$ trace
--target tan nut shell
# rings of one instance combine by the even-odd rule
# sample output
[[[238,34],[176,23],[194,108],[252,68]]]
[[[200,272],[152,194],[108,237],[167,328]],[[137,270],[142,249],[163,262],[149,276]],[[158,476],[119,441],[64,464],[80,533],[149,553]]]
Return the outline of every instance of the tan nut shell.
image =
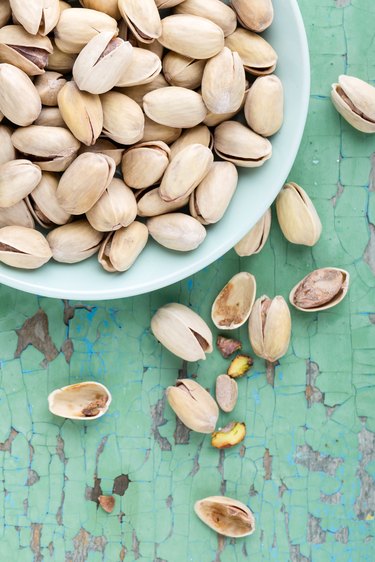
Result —
[[[345,297],[349,289],[350,275],[346,270],[338,268],[330,267],[328,268],[321,268],[310,273],[301,280],[291,291],[289,297],[290,303],[297,309],[303,312],[316,312],[329,309],[340,303]],[[327,302],[318,306],[305,307],[299,306],[296,302],[295,297],[296,293],[300,286],[303,286],[307,279],[314,274],[315,280],[316,281],[309,286],[309,294],[310,300],[317,298],[328,297],[331,293],[332,287],[329,286],[330,281],[326,274],[332,271],[342,273],[343,281],[339,289],[336,287],[334,296]]]
[[[119,0],[118,5],[121,14],[124,19],[136,37],[143,43],[151,43],[161,35],[161,22],[159,13],[154,0],[142,0],[141,2],[138,0]]]
[[[12,135],[13,131],[11,128],[4,125],[0,125],[0,165],[10,161],[16,159],[16,154],[15,149],[11,140]]]
[[[166,202],[160,197],[159,188],[157,187],[149,190],[141,190],[137,195],[138,216],[143,217],[154,217],[175,211],[185,206],[189,201],[189,197],[184,198],[176,201]]]
[[[232,0],[232,5],[242,26],[255,32],[260,33],[269,27],[272,23],[274,15],[272,0]]]
[[[236,31],[225,39],[225,45],[240,55],[246,71],[256,76],[260,76],[273,73],[276,67],[278,58],[277,54],[270,44],[262,37],[256,33],[242,28],[237,28]]]
[[[103,12],[110,16],[116,20],[118,20],[122,17],[118,8],[118,0],[80,0],[81,5],[85,8],[87,8]]]
[[[284,101],[283,86],[280,79],[274,75],[270,75],[257,78],[251,87],[246,98],[244,109],[245,119],[250,128],[255,132],[263,136],[268,137],[276,133],[282,127],[284,116]]]
[[[63,210],[58,202],[56,194],[59,181],[59,175],[48,172],[43,172],[41,180],[37,186],[27,198],[26,203],[36,221],[44,228],[51,228],[51,226],[62,225],[70,221],[71,215]]]
[[[195,512],[200,519],[213,530],[222,535],[230,537],[238,538],[250,535],[255,531],[255,520],[252,512],[247,506],[237,500],[222,496],[211,496],[196,502],[194,506]]]
[[[360,79],[352,76],[340,75],[337,84],[332,84],[331,98],[334,106],[347,122],[359,131],[366,133],[375,133],[375,87]]]
[[[140,142],[161,141],[167,144],[173,143],[175,141],[179,138],[182,132],[182,129],[178,127],[171,127],[157,123],[151,119],[145,116],[145,122],[143,136]]]
[[[172,51],[169,51],[163,59],[163,72],[166,79],[172,86],[182,87],[194,90],[201,85],[202,78],[204,69],[206,64],[206,60],[196,60],[179,54]]]
[[[231,278],[217,296],[212,306],[211,313],[211,317],[213,322],[218,329],[231,330],[236,329],[243,325],[249,318],[256,296],[256,280],[254,276],[247,272],[240,272]]]
[[[5,0],[0,3],[0,27],[3,27],[9,20],[11,16],[11,10],[9,2],[9,0]]]
[[[171,386],[167,388],[166,393],[167,399],[169,404],[177,416],[189,429],[201,433],[211,433],[215,428],[219,414],[219,410],[215,401],[212,397],[203,387],[193,380],[187,379],[179,379],[174,387]]]
[[[122,172],[125,183],[130,187],[136,189],[146,188],[157,183],[163,175],[169,163],[170,148],[164,142],[154,142],[140,143],[128,149],[125,153],[122,160]]]
[[[155,0],[156,6],[157,4],[158,9],[164,9],[171,8],[185,1],[186,0]]]
[[[212,149],[213,145],[213,136],[210,130],[206,125],[200,124],[195,127],[188,129],[174,142],[170,148],[171,150],[171,160],[182,150],[188,146],[192,144],[200,144],[209,148]]]
[[[134,263],[146,245],[148,238],[148,230],[145,224],[135,221],[127,227],[109,233],[103,242],[99,252],[98,261],[107,272],[123,272],[128,270]]]
[[[116,87],[126,88],[136,86],[143,85],[153,81],[160,73],[162,68],[162,64],[160,58],[155,53],[138,47],[134,47],[132,53],[129,64],[124,71],[119,74],[116,83]]]
[[[238,396],[238,385],[235,379],[226,374],[218,376],[216,380],[216,387],[215,391],[216,395],[216,400],[220,408],[225,412],[231,412],[234,408],[237,402]]]
[[[58,389],[49,394],[48,399],[49,411],[53,414],[65,418],[76,420],[81,420],[88,421],[97,419],[106,413],[110,405],[112,398],[108,389],[103,384],[91,381],[71,385]],[[100,411],[95,415],[85,415],[84,410],[91,407],[93,410],[95,403],[99,400],[101,405],[94,409]]]
[[[88,220],[95,229],[101,232],[109,232],[129,225],[135,220],[137,213],[137,203],[133,192],[120,178],[113,178],[111,182],[99,199],[95,204],[86,214]]]
[[[8,63],[0,63],[0,110],[11,122],[23,127],[29,125],[36,120],[39,115],[42,108],[40,97],[33,83],[27,75],[20,69]]]
[[[149,82],[135,86],[126,87],[122,88],[117,88],[119,92],[126,95],[135,101],[139,105],[143,108],[143,97],[149,92],[162,87],[167,87],[168,83],[162,74],[158,74]]]
[[[229,35],[234,32],[237,26],[237,20],[235,12],[221,0],[204,0],[204,3],[200,0],[185,0],[182,4],[178,6],[174,12],[178,14],[188,14],[202,17],[211,21],[220,27],[223,31],[225,36]]]
[[[112,158],[117,166],[121,163],[122,157],[124,152],[124,148],[117,146],[109,140],[104,138],[99,138],[95,144],[91,146],[81,146],[79,153],[80,154],[87,152],[100,153],[104,154]]]
[[[22,200],[17,203],[9,207],[5,208],[0,208],[0,228],[7,226],[21,226],[33,229],[35,225],[34,219],[27,206],[25,200]]]
[[[53,255],[53,259],[62,263],[76,263],[84,260],[95,254],[99,249],[104,233],[100,233],[92,228],[90,224],[85,220],[79,220],[53,229],[47,236],[47,240],[51,248]]]
[[[10,4],[14,18],[30,33],[34,35],[38,33],[42,35],[46,35],[51,32],[58,22],[60,14],[59,0],[30,0],[26,2],[23,0],[10,0]]]
[[[204,240],[207,234],[205,229],[199,221],[188,215],[181,213],[171,213],[150,218],[147,222],[149,232],[153,239],[166,248],[178,251],[188,251],[196,249]]]
[[[0,229],[0,261],[10,266],[25,269],[35,269],[42,266],[51,259],[52,253],[46,238],[39,232],[31,228],[27,228],[23,226],[7,226]]]
[[[240,257],[253,255],[259,253],[267,242],[270,231],[272,217],[270,207],[266,212],[253,227],[233,248]]]
[[[188,128],[196,126],[203,121],[207,113],[207,110],[203,102],[202,96],[196,92],[185,88],[170,86],[172,87],[160,88],[145,95],[143,101],[143,107],[144,111],[149,118],[163,125],[171,127]]]
[[[42,175],[40,168],[27,159],[17,159],[5,163],[0,166],[0,207],[10,207],[22,200],[37,186],[41,179]]]
[[[31,35],[20,25],[8,25],[0,29],[0,60],[13,65],[21,69],[29,76],[40,75],[44,73],[44,67],[47,62],[48,55],[52,53],[53,47],[49,38],[38,35]]]
[[[272,155],[272,145],[268,140],[255,133],[240,123],[235,121],[227,121],[216,127],[214,135],[214,147],[216,154],[223,159],[231,162],[240,167],[258,167],[263,165]]]
[[[142,139],[144,132],[144,125],[145,121],[143,113],[138,104],[128,97],[120,93],[112,91],[102,95],[101,98],[104,118],[103,133],[108,137],[114,141],[124,145],[134,144]]]
[[[48,71],[54,71],[65,74],[71,72],[77,55],[73,54],[65,53],[58,48],[54,40],[52,40],[53,52],[49,55],[47,67],[46,67]]]
[[[57,127],[67,127],[63,119],[60,111],[58,107],[47,107],[43,108],[38,118],[34,121],[34,125],[42,126]]]
[[[271,300],[266,294],[256,300],[252,309],[249,320],[249,336],[250,342],[255,353],[259,356],[271,362],[275,362],[287,352],[289,345],[291,334],[291,318],[289,309],[287,304],[282,296],[277,296]],[[267,310],[265,310],[265,305],[267,301],[271,301]]]

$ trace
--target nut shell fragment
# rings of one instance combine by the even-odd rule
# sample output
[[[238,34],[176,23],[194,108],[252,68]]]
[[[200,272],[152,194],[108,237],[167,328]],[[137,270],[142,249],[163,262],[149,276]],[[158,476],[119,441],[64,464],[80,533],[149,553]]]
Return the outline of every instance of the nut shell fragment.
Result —
[[[250,535],[255,531],[255,520],[252,512],[246,505],[234,499],[223,496],[213,496],[202,499],[196,502],[194,508],[195,512],[200,519],[213,530],[222,535],[235,538],[238,538]]]
[[[292,305],[299,310],[306,312],[315,312],[329,309],[341,302],[347,294],[349,287],[350,276],[348,272],[342,269],[336,268],[321,268],[312,272],[302,279],[292,290],[290,294],[289,299]]]
[[[224,337],[219,335],[217,338],[216,345],[221,354],[224,358],[228,358],[236,352],[242,349],[242,345],[240,341],[235,339],[229,338]]]
[[[113,510],[115,505],[115,500],[113,496],[109,496],[101,495],[98,498],[99,503],[103,510],[107,512],[108,513],[112,513]]]
[[[49,394],[48,398],[49,410],[55,415],[66,418],[76,420],[83,420],[87,421],[97,419],[105,414],[108,409],[112,399],[110,392],[104,385],[96,382],[84,382],[67,386],[56,390]]]

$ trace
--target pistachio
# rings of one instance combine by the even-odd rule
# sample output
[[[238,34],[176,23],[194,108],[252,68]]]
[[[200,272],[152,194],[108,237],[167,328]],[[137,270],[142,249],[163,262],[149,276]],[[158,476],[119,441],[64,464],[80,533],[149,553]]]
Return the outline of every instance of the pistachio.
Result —
[[[63,210],[58,202],[56,193],[58,188],[59,178],[57,175],[49,172],[43,172],[42,177],[36,188],[34,189],[26,199],[26,203],[35,220],[44,228],[50,228],[57,225],[63,225],[70,221],[71,215]]]
[[[55,42],[52,39],[53,51],[50,56],[49,54],[47,68],[50,71],[54,71],[65,74],[71,72],[76,58],[76,54],[66,53],[59,49]]]
[[[269,236],[271,225],[271,209],[269,208],[266,212],[253,227],[234,247],[234,249],[239,256],[250,256],[259,253],[267,242]]]
[[[164,142],[151,142],[141,143],[135,145],[127,150],[124,155],[122,161],[122,172],[125,183],[132,188],[139,189],[145,188],[154,185],[163,175],[169,163],[170,148]]]
[[[206,230],[197,220],[190,216],[182,213],[171,213],[154,217],[148,219],[147,224],[150,234],[155,241],[167,248],[178,251],[188,251],[193,250],[202,244],[206,236]]]
[[[225,38],[225,45],[233,51],[237,52],[241,58],[246,71],[256,76],[260,76],[274,73],[276,66],[278,57],[271,45],[262,37],[256,33],[242,28],[237,28],[235,32]]]
[[[187,361],[196,361],[206,359],[206,354],[213,352],[212,341],[212,333],[205,321],[196,313],[186,306],[176,303],[171,303],[162,307],[156,312],[151,321],[151,329],[156,339],[173,354]]]
[[[108,513],[112,513],[113,510],[115,505],[115,501],[114,497],[110,495],[110,496],[101,495],[98,497],[98,501],[103,510]]]
[[[176,6],[181,3],[185,1],[186,0],[155,0],[156,6],[157,4],[158,9],[165,9],[170,8]]]
[[[30,125],[39,115],[42,107],[39,95],[34,85],[28,76],[20,69],[8,63],[0,63],[0,110],[4,115],[8,119],[13,123],[22,126]]]
[[[107,139],[103,138],[99,138],[94,145],[90,146],[81,146],[79,153],[80,154],[87,152],[100,153],[104,154],[112,158],[117,166],[121,163],[124,150],[123,148],[117,146],[113,143]]]
[[[167,388],[166,393],[167,399],[169,404],[179,419],[191,430],[201,433],[211,433],[215,428],[217,421],[219,412],[218,407],[215,401],[205,389],[195,381],[188,379],[181,379],[176,382],[176,386]]]
[[[161,73],[162,65],[160,58],[153,52],[140,48],[134,47],[132,53],[130,60],[130,63],[124,71],[117,76],[116,86],[124,88],[143,85],[152,82]]]
[[[9,2],[9,0],[3,0],[0,4],[0,28],[4,26],[9,20],[11,16],[11,10]]]
[[[213,113],[209,111],[206,116],[206,117],[203,122],[207,127],[215,127],[220,124],[224,122],[232,119],[238,113],[238,109],[237,111],[233,111],[228,113],[220,114]]]
[[[244,423],[238,422],[231,422],[223,428],[212,434],[211,445],[219,449],[228,448],[236,445],[243,441],[246,435],[246,427]]]
[[[148,238],[148,230],[145,224],[135,221],[128,226],[109,233],[103,242],[99,251],[98,261],[107,272],[122,272],[128,270],[136,260],[146,245]]]
[[[212,149],[213,145],[213,138],[212,134],[206,125],[200,124],[195,127],[188,129],[174,142],[170,148],[171,150],[171,154],[170,156],[171,160],[181,151],[188,146],[192,144],[200,144],[211,149]]]
[[[118,20],[122,17],[118,8],[118,0],[80,0],[81,5],[85,8],[96,10],[105,13],[110,16],[116,20]]]
[[[182,133],[182,129],[178,127],[171,127],[157,123],[151,119],[145,116],[145,120],[143,136],[140,142],[159,141],[169,144],[172,143],[178,139]]]
[[[196,502],[194,508],[196,514],[202,521],[212,529],[221,535],[238,538],[250,535],[255,531],[255,520],[253,514],[247,506],[237,500],[222,496],[211,496]]]
[[[242,345],[240,341],[235,339],[225,337],[220,335],[217,337],[216,344],[217,348],[221,354],[224,358],[228,358],[237,351],[242,349]]]
[[[4,125],[0,125],[0,166],[5,163],[16,159],[16,153],[13,145],[11,139],[13,131],[8,127]]]
[[[103,193],[100,198],[86,214],[88,220],[95,229],[101,232],[109,232],[129,225],[135,220],[137,213],[137,203],[134,195],[131,189],[119,178],[113,178]]]
[[[350,276],[348,272],[342,269],[334,268],[322,268],[314,271],[305,277],[292,289],[289,299],[292,305],[299,310],[309,312],[315,312],[325,310],[337,305],[341,302],[348,292]]]
[[[65,127],[66,125],[64,120],[58,107],[44,107],[41,111],[38,117],[33,124],[38,126],[55,127]]]
[[[135,101],[139,105],[143,108],[143,97],[149,92],[162,87],[167,87],[168,83],[162,74],[158,74],[149,82],[140,85],[121,88],[118,88],[118,91],[126,95]],[[133,49],[133,55],[135,50]]]
[[[136,37],[143,43],[150,43],[161,36],[161,20],[154,0],[142,0],[142,3],[137,0],[119,0],[118,3],[119,10],[122,16]]]
[[[202,77],[206,62],[205,60],[196,60],[171,51],[163,58],[163,70],[166,80],[173,86],[188,88],[193,90],[201,85]]]
[[[141,217],[154,217],[175,211],[185,206],[189,200],[189,196],[185,198],[169,202],[164,201],[160,196],[159,187],[148,190],[148,189],[141,190],[137,195],[138,215]]]
[[[0,28],[0,56],[1,62],[9,63],[19,68],[30,76],[38,75],[42,74],[47,63],[49,54],[53,52],[52,44],[48,37],[44,37],[40,35],[31,35],[20,25],[10,25]]]
[[[234,408],[237,402],[238,396],[238,386],[236,380],[226,374],[218,376],[216,380],[216,400],[220,408],[225,412],[231,412]]]
[[[255,133],[240,123],[235,121],[226,121],[215,128],[214,139],[214,146],[216,154],[223,159],[231,162],[240,167],[258,167],[263,165],[272,155],[272,145],[268,140]]]
[[[46,71],[40,76],[36,77],[34,84],[39,94],[41,101],[44,106],[51,106],[53,107],[57,106],[57,97],[59,92],[63,87],[67,81],[62,74],[57,72],[51,71]]]
[[[224,46],[224,34],[221,28],[208,19],[193,15],[181,14],[178,14],[165,17],[162,21],[162,33],[158,41],[165,47],[184,56],[195,59],[208,59],[214,56],[220,52]]]
[[[174,127],[188,128],[193,127],[202,122],[206,115],[207,111],[203,102],[201,95],[194,91],[185,88],[170,86],[172,87],[160,88],[145,95],[143,101],[143,107],[144,111],[149,118],[163,125]]]
[[[144,116],[142,110],[135,101],[120,93],[112,91],[101,96],[101,100],[103,109],[104,120],[103,133],[108,137],[116,142],[125,145],[133,144],[141,140],[144,132]]]
[[[286,302],[282,296],[277,296],[272,300],[267,296],[263,294],[254,304],[249,321],[249,334],[250,342],[254,351],[258,356],[263,358],[270,362],[275,362],[287,352],[289,345],[291,333],[291,318],[289,309]]]
[[[237,378],[241,377],[246,374],[253,364],[253,360],[250,356],[246,355],[237,355],[231,362],[228,368],[227,374],[233,378]]]
[[[7,226],[22,226],[28,228],[33,229],[35,225],[33,217],[30,212],[24,200],[22,200],[17,203],[9,207],[5,208],[0,208],[0,228]]]
[[[297,184],[292,182],[284,185],[276,200],[276,207],[277,215],[280,227],[284,235],[289,242],[308,246],[314,246],[319,239],[322,231],[322,224],[315,208],[311,200],[305,191]]]
[[[255,300],[256,292],[256,281],[254,276],[247,272],[241,272],[232,277],[219,293],[212,306],[211,313],[212,320],[216,327],[227,330],[231,330],[236,329],[243,325],[248,319]]]
[[[274,13],[272,2],[272,0],[232,0],[232,5],[242,26],[255,32],[259,33],[265,30],[272,24]]]
[[[245,81],[245,71],[240,56],[226,47],[207,62],[203,73],[202,84],[202,96],[205,104],[209,111],[216,114],[225,114],[238,111],[241,106],[245,93],[246,86]]]
[[[258,77],[250,89],[245,102],[244,111],[246,122],[253,131],[263,136],[268,137],[274,134],[282,127],[284,111],[283,107],[284,105],[283,87],[280,79],[274,75]]]
[[[365,133],[375,133],[375,87],[360,79],[352,76],[340,75],[337,83],[332,84],[331,98],[334,106],[337,110],[348,123],[358,130]]]
[[[48,243],[43,235],[39,232],[33,229],[18,225],[16,226],[6,226],[0,229],[0,261],[10,266],[25,269],[35,269],[40,267],[49,261],[52,256],[51,250]]]
[[[24,159],[8,161],[0,166],[0,207],[10,207],[22,200],[25,197],[36,187],[41,179],[42,175],[40,168],[32,163],[31,161]]]
[[[107,411],[110,405],[112,398],[108,389],[102,384],[95,382],[85,382],[67,386],[56,390],[49,394],[48,399],[49,410],[53,414],[65,418],[76,420],[94,420],[104,415]]]
[[[60,13],[65,10],[67,9],[71,9],[72,7],[67,1],[63,0],[59,0]]]
[[[60,226],[48,233],[47,240],[51,248],[54,260],[63,263],[76,263],[84,260],[95,254],[99,249],[104,233],[100,233],[93,229],[89,223],[85,220],[77,220],[77,221]]]
[[[237,26],[237,20],[236,15],[232,8],[219,0],[206,0],[203,2],[200,0],[186,0],[176,8],[175,13],[180,14],[188,14],[202,17],[211,21],[217,25],[223,30],[224,36],[229,35],[234,32]]]
[[[10,4],[14,18],[31,34],[36,35],[36,34],[47,35],[51,32],[58,22],[60,15],[59,0],[29,0],[26,5],[24,0],[10,0]]]

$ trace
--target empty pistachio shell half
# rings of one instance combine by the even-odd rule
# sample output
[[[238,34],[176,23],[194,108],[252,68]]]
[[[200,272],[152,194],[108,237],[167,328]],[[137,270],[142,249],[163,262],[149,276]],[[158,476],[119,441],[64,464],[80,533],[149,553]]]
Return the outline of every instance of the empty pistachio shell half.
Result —
[[[237,26],[237,20],[235,12],[221,0],[206,0],[203,2],[200,0],[186,0],[183,2],[173,11],[178,14],[188,14],[198,16],[210,20],[217,25],[223,30],[224,36],[226,36],[234,32]]]
[[[161,35],[161,22],[158,10],[154,0],[142,0],[141,2],[138,0],[119,0],[118,5],[121,14],[124,19],[136,37],[143,43],[151,43]]]
[[[262,37],[256,33],[242,28],[237,28],[235,32],[225,38],[225,45],[233,51],[238,53],[242,60],[246,71],[256,76],[261,76],[273,73],[276,67],[278,58],[277,54],[270,44]]]
[[[272,0],[232,0],[232,6],[237,14],[238,19],[242,26],[256,32],[260,33],[269,27],[273,20],[274,13]]]
[[[112,398],[108,389],[102,384],[95,382],[85,382],[67,386],[56,390],[49,394],[48,398],[49,410],[55,415],[65,418],[76,420],[94,420],[104,415],[107,411],[110,405]]]
[[[249,317],[256,295],[256,281],[254,276],[247,272],[241,272],[232,277],[220,292],[214,302],[211,311],[211,318],[217,328],[228,330],[237,329],[245,323]]]
[[[271,225],[272,215],[270,207],[266,212],[253,227],[234,247],[234,249],[239,256],[250,256],[259,253],[267,242],[269,236]]]
[[[151,323],[151,330],[158,341],[174,354],[187,361],[194,361],[206,359],[206,353],[211,353],[213,349],[212,344],[212,335],[211,331],[205,322],[199,315],[189,308],[183,305],[176,303],[170,303],[160,308],[153,317]]]
[[[220,429],[212,434],[211,445],[219,449],[229,448],[238,444],[243,441],[246,435],[246,424],[239,422],[231,422],[223,428],[218,428]]]
[[[35,269],[42,266],[51,259],[52,253],[49,245],[44,236],[39,232],[31,228],[20,226],[7,226],[0,229],[0,261],[10,266],[25,269]]]
[[[149,232],[153,239],[161,245],[169,249],[182,252],[194,250],[203,243],[207,233],[204,227],[199,221],[192,217],[183,213],[176,212],[150,218],[147,222]]]
[[[136,260],[146,245],[148,238],[148,230],[145,224],[135,221],[128,226],[109,233],[103,242],[99,250],[98,261],[107,272],[122,272],[128,270]]]
[[[255,353],[259,356],[271,362],[275,362],[287,352],[289,345],[291,334],[291,318],[289,309],[287,304],[282,296],[277,296],[272,300],[267,296],[263,294],[254,304],[249,320],[249,336],[250,342]]]
[[[223,159],[231,162],[240,167],[258,167],[263,165],[272,155],[272,145],[268,140],[250,130],[250,129],[238,122],[234,121],[227,121],[216,127],[214,135],[214,146],[216,154]]]
[[[218,419],[219,411],[217,404],[210,394],[200,385],[195,381],[188,379],[179,379],[174,387],[168,387],[166,391],[167,400],[179,419],[191,430],[201,433],[213,433]]]
[[[250,535],[255,531],[255,520],[252,512],[246,505],[234,499],[223,496],[213,496],[202,499],[196,502],[194,508],[195,512],[200,519],[213,530],[222,535],[235,538],[238,538]]]
[[[246,98],[244,109],[245,119],[250,128],[255,132],[263,136],[268,137],[275,134],[282,127],[284,116],[284,101],[283,86],[281,81],[276,75],[270,75],[266,76],[259,76],[251,87]]]
[[[289,299],[292,305],[299,310],[307,312],[315,312],[325,310],[337,305],[343,300],[347,293],[349,288],[350,275],[347,271],[337,268],[321,268],[312,272],[301,280],[292,290],[290,294]]]
[[[216,400],[220,408],[225,412],[231,412],[234,408],[237,402],[238,396],[238,387],[237,383],[233,378],[226,374],[218,376],[216,380]]]
[[[292,182],[284,185],[276,200],[276,207],[277,215],[280,227],[284,235],[289,242],[308,246],[312,246],[316,244],[320,237],[322,230],[322,225],[317,212],[311,200],[305,191],[297,184]]]
[[[332,85],[331,98],[335,107],[348,123],[358,130],[365,133],[375,133],[375,87],[360,79],[352,76],[340,75],[337,83]]]

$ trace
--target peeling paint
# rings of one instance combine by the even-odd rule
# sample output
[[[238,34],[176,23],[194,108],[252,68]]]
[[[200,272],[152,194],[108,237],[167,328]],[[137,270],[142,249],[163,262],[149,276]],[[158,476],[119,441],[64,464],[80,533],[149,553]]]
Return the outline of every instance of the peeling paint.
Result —
[[[321,471],[326,473],[332,476],[335,475],[337,468],[344,462],[342,458],[338,458],[328,455],[324,455],[317,451],[315,451],[308,445],[304,445],[297,448],[297,453],[295,458],[295,462],[305,467],[310,471]]]
[[[160,434],[159,428],[167,423],[167,421],[164,417],[164,411],[166,400],[164,395],[163,398],[159,399],[155,405],[151,406],[152,427],[151,431],[153,436],[155,440],[159,445],[162,451],[170,451],[172,448],[171,444],[168,439]]]
[[[58,351],[49,334],[49,327],[48,318],[45,312],[40,308],[35,315],[25,321],[22,327],[16,330],[18,338],[18,343],[14,358],[20,357],[21,353],[30,345],[34,346],[39,351],[44,355],[44,359],[42,366],[46,367],[48,363],[54,360],[58,356]]]
[[[271,480],[272,478],[272,462],[273,458],[270,454],[269,449],[266,449],[263,457],[264,477],[265,480]]]
[[[124,496],[125,493],[128,488],[131,481],[128,475],[123,474],[118,476],[114,479],[114,481],[112,493],[120,496]]]
[[[369,223],[370,235],[369,241],[365,249],[363,257],[364,262],[367,263],[371,270],[374,276],[375,274],[375,226],[371,223]]]

